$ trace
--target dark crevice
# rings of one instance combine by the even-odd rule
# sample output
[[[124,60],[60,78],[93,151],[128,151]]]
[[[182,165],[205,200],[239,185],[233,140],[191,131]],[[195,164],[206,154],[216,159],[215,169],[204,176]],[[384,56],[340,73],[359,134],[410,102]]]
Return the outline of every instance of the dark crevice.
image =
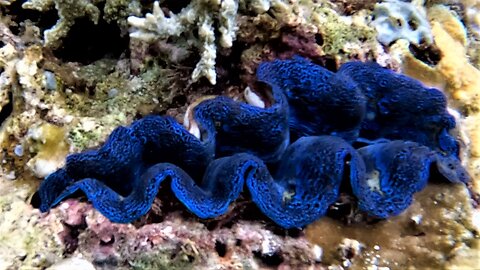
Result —
[[[267,266],[271,267],[275,267],[280,265],[284,260],[281,253],[278,251],[275,252],[271,254],[263,254],[259,251],[254,251],[253,253],[255,257],[259,259],[261,262]]]
[[[170,11],[175,14],[179,13],[182,9],[188,6],[188,4],[192,1],[188,0],[167,0],[162,2],[161,7],[163,9]]]
[[[101,240],[100,239],[100,244],[98,245],[103,246],[110,246],[114,244],[115,242],[115,238],[113,234],[111,238],[111,239],[107,241]]]
[[[318,33],[316,33],[315,36],[315,42],[320,46],[322,46],[324,44],[324,40],[322,34]]]
[[[336,72],[338,69],[338,65],[336,59],[332,57],[325,57],[324,60],[323,67],[333,72]]]
[[[64,223],[63,224],[65,228],[64,232],[65,234],[63,238],[63,242],[65,246],[64,254],[73,254],[76,250],[78,248],[79,242],[78,236],[79,236],[81,232],[87,228],[87,225],[84,219],[83,219],[82,223],[74,226]]]
[[[216,87],[219,91],[223,91],[227,87],[233,85],[241,85],[242,83],[239,74],[241,74],[241,71],[239,63],[241,63],[241,58],[242,54],[246,47],[244,43],[235,42],[227,55],[219,54],[217,58],[217,85]]]
[[[13,96],[12,92],[8,92],[8,103],[4,105],[1,109],[0,114],[0,124],[2,124],[11,114],[13,110]]]
[[[226,244],[218,240],[215,243],[215,249],[219,256],[224,258],[227,252],[227,248]]]
[[[412,44],[410,44],[409,49],[414,56],[421,61],[430,66],[434,66],[438,64],[441,59],[441,53],[439,49],[435,46],[433,45],[427,47],[420,45],[421,46],[416,46]]]
[[[121,37],[120,28],[115,24],[110,24],[103,20],[100,20],[97,25],[96,25],[87,18],[81,18],[76,20],[69,33],[62,41],[63,46],[53,51],[53,54],[64,61],[71,62],[79,62],[83,64],[89,64],[97,60],[104,58],[118,58],[123,52],[127,51],[128,45],[128,37]]]
[[[177,95],[179,96],[175,96],[172,100],[171,107],[176,108],[181,107],[187,104],[187,96],[185,95]]]
[[[17,0],[8,6],[5,6],[5,12],[2,14],[8,14],[12,19],[15,24],[11,24],[9,28],[14,35],[19,35],[21,31],[21,26],[24,21],[29,20],[37,26],[42,32],[54,26],[59,18],[56,8],[52,8],[46,11],[40,11],[29,9],[23,9],[22,4],[27,1],[21,1]]]

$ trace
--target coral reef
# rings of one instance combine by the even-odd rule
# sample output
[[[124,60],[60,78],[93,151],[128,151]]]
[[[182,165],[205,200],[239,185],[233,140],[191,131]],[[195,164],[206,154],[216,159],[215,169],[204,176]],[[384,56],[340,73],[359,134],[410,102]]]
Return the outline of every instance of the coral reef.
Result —
[[[166,40],[174,40],[175,44],[170,46],[181,48],[196,48],[200,54],[200,58],[192,74],[193,81],[197,81],[200,77],[205,77],[214,85],[217,81],[216,60],[219,54],[232,47],[232,41],[236,39],[251,44],[252,56],[247,57],[245,66],[258,66],[258,56],[265,60],[264,51],[277,50],[270,48],[270,44],[261,44],[265,42],[271,42],[281,36],[281,42],[290,47],[290,52],[302,54],[311,58],[327,55],[331,57],[339,57],[343,54],[355,55],[359,58],[364,58],[367,52],[376,51],[376,46],[374,30],[359,19],[355,20],[340,16],[329,3],[323,2],[295,1],[288,3],[282,0],[254,1],[239,1],[238,6],[235,1],[214,1],[196,0],[191,2],[177,14],[170,12],[167,17],[158,2],[154,2],[152,14],[147,14],[145,18],[129,16],[129,23],[137,29],[130,33],[131,38],[159,44],[164,48]],[[218,22],[219,41],[216,42],[214,22]],[[307,39],[310,44],[307,48],[303,38]],[[192,31],[198,33],[198,38],[192,35]],[[253,18],[251,12],[257,14]],[[297,33],[290,34],[292,30]]]
[[[358,12],[351,16],[344,16],[335,11],[335,7],[329,2],[294,1],[290,4],[273,6],[267,13],[261,13],[253,17],[249,15],[239,15],[239,29],[237,33],[238,42],[249,46],[242,52],[241,59],[242,76],[246,81],[254,80],[256,67],[263,61],[279,58],[284,59],[297,55],[307,57],[327,67],[332,70],[336,70],[343,63],[349,60],[354,59],[365,61],[382,58],[386,60],[381,64],[395,69],[395,64],[390,61],[390,57],[383,57],[384,53],[375,36],[375,29],[368,24],[365,12]]]
[[[475,88],[480,59],[478,35],[478,0],[443,0],[411,1],[411,5],[426,13],[435,43],[425,46],[401,39],[388,46],[380,44],[371,20],[375,1],[341,0],[330,1],[290,0],[189,1],[161,0],[159,6],[166,19],[182,14],[182,9],[198,4],[189,16],[197,21],[181,34],[147,41],[128,37],[130,33],[149,30],[132,27],[127,17],[147,18],[154,9],[154,1],[122,0],[23,0],[0,0],[0,159],[0,269],[73,269],[80,264],[83,269],[267,269],[424,268],[473,269],[477,267],[480,247],[479,198],[480,160],[477,156],[480,120]],[[326,110],[294,101],[295,96],[316,100],[310,89],[285,91],[289,112],[290,142],[296,141],[295,133],[335,132],[335,139],[343,138],[352,145],[369,172],[360,184],[358,198],[349,187],[350,161],[346,160],[338,200],[329,206],[324,217],[300,230],[281,230],[255,203],[246,184],[236,201],[229,204],[225,214],[215,218],[199,219],[187,206],[202,205],[187,199],[182,203],[172,191],[170,178],[162,182],[149,211],[132,224],[114,224],[81,197],[63,201],[44,214],[30,205],[42,177],[65,165],[65,155],[98,148],[118,126],[131,128],[148,114],[169,115],[173,123],[195,140],[205,139],[202,125],[195,120],[195,112],[202,101],[227,96],[240,105],[242,97],[259,110],[272,107],[273,98],[258,89],[256,71],[260,63],[265,67],[295,55],[311,59],[323,82],[350,85],[338,93],[357,95],[359,100],[351,102],[352,110]],[[441,116],[435,119],[421,118],[416,127],[404,126],[423,139],[415,144],[376,139],[375,132],[361,134],[371,139],[354,139],[364,126],[395,139],[395,126],[388,126],[384,120],[401,121],[402,117],[379,113],[397,109],[392,102],[376,109],[364,105],[382,104],[380,95],[363,98],[362,79],[353,80],[337,71],[351,59],[375,62],[391,70],[400,71],[444,92],[449,99],[448,115],[440,105]],[[411,175],[424,169],[422,162],[412,162],[418,170],[381,173],[377,171],[386,166],[385,162],[377,161],[361,152],[378,153],[391,157],[398,149],[407,160],[422,160],[432,168],[428,175]],[[377,200],[380,193],[399,198],[393,190],[399,190],[401,202],[411,205],[399,215],[379,220],[364,213],[375,209],[373,215],[403,210],[386,206],[392,201]],[[440,171],[452,180],[462,176],[448,169],[449,162],[460,162],[469,170],[473,181],[464,186],[445,183]],[[273,193],[271,205],[298,202],[302,191],[287,183],[285,192]],[[227,156],[252,143],[247,140],[241,144],[231,143],[219,150]],[[225,132],[215,135],[215,146],[229,142]],[[198,81],[193,82],[192,73],[203,58],[203,70],[198,69]],[[277,180],[275,164],[261,160]],[[300,153],[293,152],[294,164],[307,162]],[[350,121],[331,121],[329,115],[349,116]],[[188,176],[201,184],[203,170],[196,175],[189,172]],[[265,149],[260,158],[282,156]],[[408,175],[405,188],[394,180]],[[325,130],[313,124],[318,120],[327,121]],[[451,115],[455,117],[455,128],[448,129]],[[202,77],[215,76],[215,86]],[[374,121],[364,121],[373,112],[377,113]],[[425,181],[430,180],[424,189],[414,193]],[[279,82],[280,77],[269,77],[270,83]],[[363,118],[356,114],[356,109],[365,110]],[[391,160],[402,169],[401,159]],[[122,182],[108,186],[119,188],[126,182]],[[135,179],[124,173],[122,180]],[[386,90],[388,100],[396,97]],[[217,161],[217,168],[229,166]],[[211,201],[207,206],[222,206]],[[409,105],[409,114],[417,108]],[[452,98],[457,91],[462,98]],[[287,166],[282,173],[294,170]],[[155,161],[156,156],[145,155]]]
[[[425,44],[427,45],[433,43],[433,37],[423,9],[416,7],[411,3],[408,3],[397,0],[387,0],[375,5],[375,8],[373,13],[374,19],[372,23],[378,33],[377,38],[383,45],[389,45],[393,42],[400,39],[406,39],[411,43],[416,45]]]
[[[400,214],[411,204],[413,194],[423,189],[427,182],[432,163],[436,163],[437,169],[447,180],[456,183],[467,183],[470,179],[458,160],[458,144],[448,133],[455,125],[455,120],[446,110],[446,98],[437,90],[424,87],[408,77],[383,70],[380,66],[369,63],[353,62],[344,64],[335,75],[301,58],[294,59],[261,64],[258,70],[258,79],[271,85],[271,93],[257,85],[255,94],[250,88],[246,93],[248,100],[253,100],[262,107],[236,102],[224,97],[206,99],[195,106],[188,124],[201,131],[189,130],[191,134],[172,119],[152,116],[134,122],[129,128],[121,127],[114,130],[103,147],[97,150],[71,155],[67,159],[66,166],[46,178],[42,183],[35,199],[41,210],[46,211],[77,191],[82,190],[97,209],[113,222],[131,222],[146,214],[152,204],[163,181],[169,178],[171,191],[192,212],[200,218],[214,218],[227,212],[229,206],[239,195],[246,184],[254,201],[264,214],[284,228],[304,227],[321,217],[338,198],[347,158],[353,192],[359,201],[359,208],[374,217],[383,218]],[[360,121],[326,130],[313,129],[310,123],[317,123],[309,114],[320,114],[320,119],[330,118],[333,111],[342,124],[353,115]],[[342,139],[315,135],[351,133],[351,128],[356,132],[350,139],[359,141],[376,140],[356,151]],[[294,134],[293,143],[285,149],[290,139],[288,125],[295,131],[300,126],[311,132],[310,136]],[[407,141],[384,142],[387,138],[419,141],[431,148]],[[320,111],[324,99],[330,100],[332,108],[325,111]],[[287,110],[286,100],[298,102],[296,110]],[[279,169],[270,173],[263,161],[274,164]],[[297,113],[300,107],[310,108],[308,113]],[[259,101],[261,94],[274,98]],[[417,101],[417,106],[409,108],[411,100]],[[358,91],[356,96],[341,91]],[[204,174],[202,182],[197,178]],[[273,104],[266,108],[267,101]]]
[[[97,24],[100,16],[100,10],[89,0],[81,0],[77,1],[67,0],[30,0],[22,4],[23,9],[32,9],[40,11],[46,11],[54,6],[58,11],[59,20],[58,20],[56,25],[50,29],[44,32],[44,41],[46,47],[57,48],[61,45],[61,39],[67,36],[68,32],[78,18],[86,17],[95,24]]]
[[[62,40],[67,37],[68,33],[74,25],[76,21],[82,18],[86,18],[92,23],[96,25],[99,23],[100,17],[103,13],[103,19],[107,22],[116,22],[125,33],[127,28],[126,16],[140,13],[140,4],[138,0],[100,0],[96,1],[86,0],[28,0],[21,5],[25,9],[30,9],[45,12],[54,7],[57,11],[59,19],[53,27],[44,31],[44,46],[53,49],[57,49],[62,46]],[[102,12],[99,8],[100,4],[105,4]]]
[[[222,1],[214,0],[192,0],[188,6],[184,8],[177,14],[169,13],[167,17],[161,9],[158,1],[154,1],[152,13],[147,14],[145,18],[141,18],[132,16],[128,18],[128,22],[137,29],[130,34],[131,38],[140,39],[144,41],[150,42],[171,37],[178,37],[185,34],[188,35],[190,42],[194,42],[192,28],[198,27],[198,39],[197,44],[201,57],[192,74],[192,80],[197,81],[200,77],[205,77],[209,80],[211,84],[216,84],[215,60],[217,55],[217,47],[215,42],[216,38],[214,32],[214,21],[218,20],[220,25],[218,29],[220,36],[219,45],[225,48],[230,48],[236,36],[236,18],[238,7],[237,1],[231,0]]]

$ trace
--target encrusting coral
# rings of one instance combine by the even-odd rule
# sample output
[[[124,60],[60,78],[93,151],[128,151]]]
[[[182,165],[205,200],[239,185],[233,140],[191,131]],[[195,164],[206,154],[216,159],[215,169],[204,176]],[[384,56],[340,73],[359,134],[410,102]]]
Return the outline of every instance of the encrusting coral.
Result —
[[[144,215],[150,208],[162,182],[168,178],[173,193],[188,209],[200,218],[211,218],[224,214],[246,185],[253,201],[265,215],[284,228],[303,227],[320,218],[337,199],[343,179],[348,178],[361,210],[374,217],[385,218],[402,213],[410,204],[414,193],[423,189],[427,183],[432,165],[448,181],[456,183],[468,183],[469,177],[458,159],[458,144],[448,132],[455,126],[455,120],[446,111],[446,98],[436,89],[424,87],[414,80],[371,63],[352,62],[344,64],[337,73],[328,72],[299,57],[289,60],[262,63],[258,70],[258,83],[246,92],[246,100],[254,101],[255,105],[238,102],[222,96],[202,101],[193,108],[188,130],[169,117],[150,116],[134,122],[130,127],[120,127],[114,130],[105,144],[99,149],[68,156],[65,167],[48,176],[42,183],[34,201],[45,212],[76,191],[82,190],[96,209],[114,222],[130,222]],[[346,126],[338,125],[326,130],[311,128],[316,119],[310,119],[309,114],[314,112],[328,116],[330,112],[320,110],[323,95],[333,100],[332,109],[339,111],[334,118]],[[307,96],[318,98],[316,103],[301,101]],[[358,120],[350,124],[344,116],[355,115]],[[343,95],[341,91],[352,92],[364,97],[356,101],[356,95]],[[297,131],[313,133],[299,139]],[[300,106],[306,106],[308,113],[297,113]],[[417,99],[423,101],[412,107],[410,102]],[[398,123],[399,129],[388,123],[392,121]],[[404,88],[412,91],[395,92]],[[360,146],[357,150],[349,142]],[[366,76],[373,79],[365,81]]]
[[[416,7],[411,3],[408,3],[397,0],[386,0],[379,3],[377,3],[373,12],[374,19],[372,23],[378,33],[377,38],[383,45],[389,45],[393,42],[399,39],[406,39],[411,43],[416,45],[425,44],[431,44],[433,41],[433,37],[423,9]]]

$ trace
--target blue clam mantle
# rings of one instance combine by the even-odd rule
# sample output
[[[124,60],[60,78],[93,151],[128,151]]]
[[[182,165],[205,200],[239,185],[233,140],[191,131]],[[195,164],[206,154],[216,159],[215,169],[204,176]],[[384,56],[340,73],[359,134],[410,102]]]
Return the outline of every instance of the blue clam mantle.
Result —
[[[333,73],[300,57],[262,63],[257,70],[258,83],[252,91],[266,97],[262,99],[251,91],[249,97],[258,101],[249,103],[237,102],[224,96],[202,101],[192,109],[189,124],[197,129],[191,132],[171,118],[164,116],[149,116],[135,122],[130,126],[115,129],[101,148],[67,156],[66,166],[48,176],[41,184],[37,194],[41,211],[47,211],[80,189],[101,213],[114,222],[126,223],[136,220],[149,210],[163,181],[168,181],[171,191],[186,208],[200,218],[212,218],[224,214],[244,189],[248,189],[252,200],[264,214],[283,228],[304,227],[324,215],[327,210],[338,198],[342,181],[349,181],[360,209],[373,217],[384,218],[399,214],[410,205],[414,193],[426,186],[432,166],[451,183],[466,183],[470,178],[458,160],[459,144],[448,132],[455,127],[455,119],[446,111],[446,98],[439,90],[425,87],[418,82],[372,63],[350,62],[343,65],[338,72]]]

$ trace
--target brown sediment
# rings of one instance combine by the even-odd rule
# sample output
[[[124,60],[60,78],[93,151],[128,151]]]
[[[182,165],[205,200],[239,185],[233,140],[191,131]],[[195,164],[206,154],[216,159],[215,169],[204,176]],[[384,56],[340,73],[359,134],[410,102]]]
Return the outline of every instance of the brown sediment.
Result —
[[[479,246],[480,240],[479,235],[471,221],[474,209],[467,188],[463,185],[454,185],[447,183],[433,183],[417,194],[413,203],[403,214],[372,224],[361,224],[345,225],[335,220],[328,218],[324,218],[313,224],[306,229],[306,238],[323,248],[323,263],[328,265],[335,264],[343,265],[353,263],[356,269],[362,269],[371,266],[381,266],[396,269],[412,268],[417,269],[437,269],[445,267],[456,261],[458,257],[470,258],[472,262],[480,261],[480,253],[471,248]],[[355,239],[363,248],[358,256],[350,258],[345,258],[339,248],[344,239]]]

